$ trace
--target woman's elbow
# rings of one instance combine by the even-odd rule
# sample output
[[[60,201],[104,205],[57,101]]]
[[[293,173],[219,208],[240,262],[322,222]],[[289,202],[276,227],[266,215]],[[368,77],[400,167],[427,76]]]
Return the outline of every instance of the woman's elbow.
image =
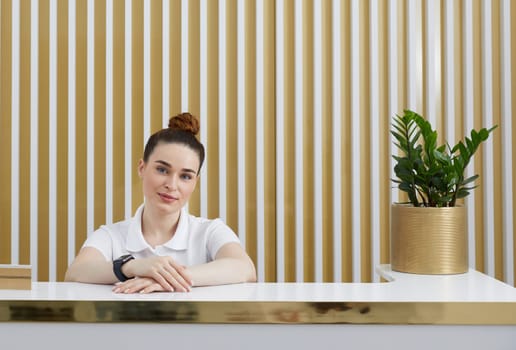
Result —
[[[77,276],[74,275],[73,270],[72,270],[69,268],[68,268],[65,274],[64,279],[65,282],[78,282]]]
[[[249,275],[247,280],[246,283],[253,283],[257,282],[257,279],[256,272],[253,273]]]
[[[250,283],[253,282],[257,282],[257,275],[255,266],[251,259],[249,259],[247,273],[244,282]]]
[[[83,274],[84,275],[82,267],[82,265],[77,263],[75,260],[67,269],[65,273],[64,280],[66,282],[84,282]]]

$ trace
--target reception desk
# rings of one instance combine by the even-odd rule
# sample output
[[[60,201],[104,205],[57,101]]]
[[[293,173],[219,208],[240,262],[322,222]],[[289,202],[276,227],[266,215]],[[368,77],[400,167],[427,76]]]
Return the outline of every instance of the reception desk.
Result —
[[[455,348],[484,349],[516,349],[516,289],[477,271],[471,270],[466,274],[439,276],[403,274],[391,271],[389,265],[381,265],[376,270],[387,282],[377,283],[260,283],[194,288],[190,293],[157,293],[145,295],[122,295],[112,293],[111,286],[74,283],[33,283],[31,291],[0,290],[0,336],[2,349],[37,347],[88,349],[120,348],[131,349],[171,347],[243,349],[312,349],[316,347],[374,349],[379,348],[416,349]]]

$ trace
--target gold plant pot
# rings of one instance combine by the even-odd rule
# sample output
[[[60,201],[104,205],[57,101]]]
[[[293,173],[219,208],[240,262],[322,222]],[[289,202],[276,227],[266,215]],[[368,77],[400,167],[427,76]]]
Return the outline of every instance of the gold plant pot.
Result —
[[[414,207],[409,205],[397,204],[392,204],[391,209],[391,268],[395,271],[420,274],[456,274],[468,272],[467,230],[466,213],[465,206],[448,207],[444,208]]]

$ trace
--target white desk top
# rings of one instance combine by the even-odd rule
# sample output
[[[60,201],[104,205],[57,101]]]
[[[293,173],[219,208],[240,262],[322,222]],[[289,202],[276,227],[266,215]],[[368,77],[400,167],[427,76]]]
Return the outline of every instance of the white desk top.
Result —
[[[267,313],[267,308],[277,308],[278,302],[291,308],[299,308],[298,312],[312,312],[314,308],[327,307],[338,304],[346,305],[346,309],[360,306],[360,314],[365,307],[377,310],[382,309],[381,313],[385,318],[394,305],[407,309],[401,313],[407,316],[407,312],[416,308],[424,314],[424,308],[430,307],[435,308],[436,303],[446,308],[446,318],[438,318],[444,322],[459,322],[463,318],[450,318],[449,314],[460,313],[475,307],[488,308],[493,316],[493,307],[498,308],[494,315],[503,313],[500,319],[504,323],[516,324],[516,292],[515,288],[479,272],[472,270],[465,274],[453,275],[417,275],[400,273],[391,271],[389,265],[382,265],[377,268],[377,273],[389,282],[375,283],[255,283],[193,288],[190,293],[156,293],[143,295],[137,294],[122,295],[111,292],[112,286],[75,283],[52,283],[38,282],[32,284],[32,290],[23,291],[0,290],[0,320],[10,320],[13,316],[6,315],[8,306],[12,304],[21,305],[29,303],[36,305],[79,305],[86,303],[90,305],[102,304],[104,308],[115,305],[119,302],[139,302],[151,307],[157,303],[162,307],[176,307],[179,301],[183,305],[203,305],[208,308],[216,307],[219,313],[226,313],[219,321],[228,321],[227,314],[230,309],[234,311],[237,304],[245,308]],[[261,322],[266,322],[268,315],[261,315]],[[308,322],[315,321],[311,315]],[[227,309],[220,309],[222,305],[226,305]],[[480,323],[488,321],[478,319]]]
[[[389,265],[380,265],[376,271],[389,283],[255,283],[193,288],[190,293],[155,293],[143,295],[137,294],[122,295],[113,293],[111,285],[99,285],[76,283],[60,283],[36,282],[32,284],[32,290],[0,290],[0,300],[25,300],[96,301],[112,301],[116,300],[133,301],[223,301],[296,302],[339,302],[343,301],[350,302],[516,302],[516,288],[472,269],[468,273],[455,275],[417,275],[401,273],[390,270]]]

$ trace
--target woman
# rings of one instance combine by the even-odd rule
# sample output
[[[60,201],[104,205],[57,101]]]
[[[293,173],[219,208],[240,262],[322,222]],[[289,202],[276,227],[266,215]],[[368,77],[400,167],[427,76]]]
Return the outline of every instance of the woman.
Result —
[[[231,229],[219,219],[210,220],[189,215],[184,207],[195,188],[205,154],[203,145],[196,138],[199,128],[199,121],[189,113],[183,113],[170,119],[168,128],[160,130],[150,137],[138,166],[138,173],[142,181],[144,201],[131,219],[101,227],[88,237],[79,253],[66,272],[65,281],[110,284],[116,283],[113,289],[114,293],[148,293],[158,291],[190,292],[192,286],[215,285],[256,281],[256,271],[253,263],[240,244],[239,239]]]

